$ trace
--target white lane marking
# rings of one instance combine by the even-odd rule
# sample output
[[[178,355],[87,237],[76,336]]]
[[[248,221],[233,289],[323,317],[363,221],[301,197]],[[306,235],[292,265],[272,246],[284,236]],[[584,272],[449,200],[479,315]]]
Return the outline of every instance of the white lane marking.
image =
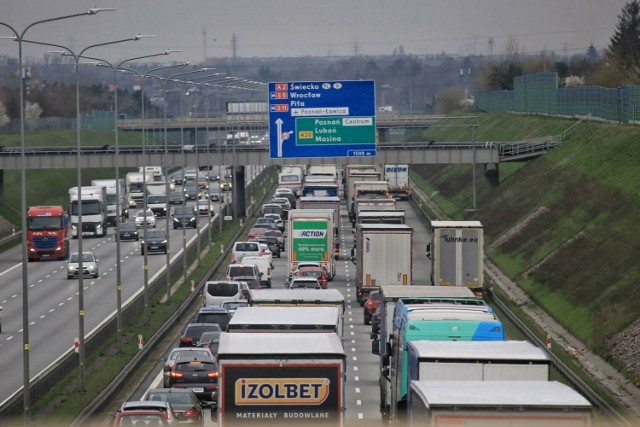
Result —
[[[69,297],[68,296],[67,301],[71,301],[73,297]]]
[[[351,350],[353,352],[357,351],[356,350],[356,349],[352,347]]]
[[[41,314],[40,319],[42,319],[46,318],[46,315],[42,315]]]
[[[363,419],[364,417],[365,416],[361,413],[358,413],[358,419]]]
[[[10,336],[6,338],[6,341],[8,341],[14,338],[12,337],[14,336]]]
[[[354,366],[354,371],[358,371],[358,366]]]
[[[358,387],[356,387],[355,390],[356,393],[360,393],[360,388]]]
[[[63,306],[64,304],[64,302],[62,302],[57,305],[59,306]]]
[[[22,263],[19,263],[15,265],[6,270],[4,270],[1,274],[0,272],[0,277],[8,273],[14,269],[22,265]]]
[[[55,311],[55,308],[53,308],[48,311],[51,313]]]
[[[17,294],[14,294],[14,296],[13,294],[11,298],[16,298],[17,296]]]
[[[356,341],[354,340],[352,340],[352,344],[355,344]]]
[[[352,359],[353,361],[357,361],[358,360],[357,356],[353,356]]]
[[[36,324],[36,321],[33,321],[28,324],[31,326]]]
[[[354,381],[359,381],[359,376],[355,376],[354,379]]]
[[[362,402],[361,400],[357,400],[356,404],[357,402],[357,406],[358,404],[359,406],[363,403]]]
[[[355,327],[354,326],[352,323],[350,326],[349,324],[350,328],[351,328]]]

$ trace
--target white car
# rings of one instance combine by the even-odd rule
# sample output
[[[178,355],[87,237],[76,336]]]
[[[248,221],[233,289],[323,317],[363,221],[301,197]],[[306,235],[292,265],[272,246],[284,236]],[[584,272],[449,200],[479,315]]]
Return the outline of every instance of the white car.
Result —
[[[273,256],[271,251],[266,243],[259,243],[262,251],[262,255],[261,256],[266,258],[269,262],[269,264],[273,269]]]
[[[140,228],[144,227],[145,221],[146,218],[146,226],[151,228],[155,228],[156,224],[156,219],[151,209],[147,209],[145,214],[145,210],[138,210],[135,216],[134,222],[136,227]]]
[[[82,255],[83,271],[83,277],[90,276],[97,278],[99,277],[98,264],[94,253],[90,251],[84,251]],[[70,254],[67,264],[67,278],[70,279],[79,277],[79,268],[80,256],[78,252]]]
[[[213,212],[213,206],[210,200],[201,198],[197,201],[197,205],[198,213],[203,214],[208,214],[209,212]]]
[[[312,277],[294,277],[290,282],[284,285],[289,289],[322,289],[321,285],[317,279]]]

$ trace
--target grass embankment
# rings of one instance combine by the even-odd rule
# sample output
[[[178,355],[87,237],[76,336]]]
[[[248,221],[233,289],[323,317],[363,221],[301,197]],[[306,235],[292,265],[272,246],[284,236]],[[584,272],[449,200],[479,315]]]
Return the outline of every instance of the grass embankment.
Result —
[[[465,210],[472,207],[472,171],[470,165],[422,165],[414,168],[414,174],[422,178],[428,192],[453,219],[479,219],[485,228],[487,246],[520,223],[520,228],[505,242],[490,249],[487,254],[507,275],[529,293],[533,299],[591,348],[607,357],[607,340],[633,322],[640,312],[640,267],[637,261],[640,245],[634,234],[639,216],[640,172],[640,128],[593,122],[583,122],[572,128],[563,143],[544,156],[528,162],[499,163],[500,184],[496,189],[484,184],[481,164],[477,170],[477,212],[470,216]],[[574,125],[577,120],[503,114],[479,114],[480,125],[476,135],[477,141],[512,141],[559,134]],[[434,128],[414,136],[414,140],[471,141],[471,133],[468,128]]]

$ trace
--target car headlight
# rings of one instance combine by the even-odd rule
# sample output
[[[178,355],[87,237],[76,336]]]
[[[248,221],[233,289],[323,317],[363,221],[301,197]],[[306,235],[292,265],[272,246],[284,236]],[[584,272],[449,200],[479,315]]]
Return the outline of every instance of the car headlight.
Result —
[[[71,272],[75,270],[75,267],[71,265],[68,266],[68,271]]]
[[[167,240],[166,239],[161,242],[159,243],[162,244],[167,244]]]
[[[77,225],[76,224],[72,224],[72,230],[76,230],[77,229]]]

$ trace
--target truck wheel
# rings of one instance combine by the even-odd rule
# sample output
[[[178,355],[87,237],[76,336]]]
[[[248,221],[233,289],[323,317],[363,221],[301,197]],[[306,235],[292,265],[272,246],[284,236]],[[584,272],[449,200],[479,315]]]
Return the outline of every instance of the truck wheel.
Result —
[[[371,317],[366,314],[366,312],[365,311],[364,318],[364,324],[366,325],[370,325],[371,323]]]

